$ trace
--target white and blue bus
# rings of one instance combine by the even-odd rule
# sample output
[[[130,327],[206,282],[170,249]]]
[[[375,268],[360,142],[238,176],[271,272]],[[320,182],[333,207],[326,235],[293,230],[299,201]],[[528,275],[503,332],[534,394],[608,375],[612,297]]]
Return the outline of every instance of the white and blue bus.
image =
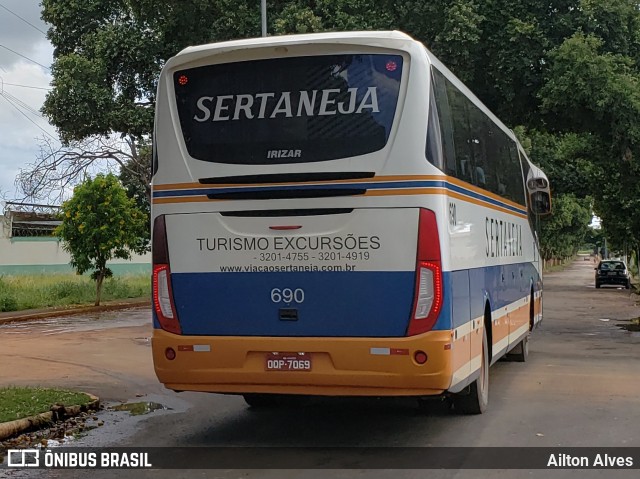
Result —
[[[549,184],[543,173],[529,161],[514,135],[450,72],[420,43],[400,32],[353,32],[284,36],[226,42],[187,48],[166,63],[159,81],[155,119],[152,203],[153,239],[153,358],[158,379],[172,390],[241,394],[253,406],[273,404],[283,395],[452,397],[456,411],[482,413],[488,402],[488,367],[508,353],[524,361],[530,331],[542,318],[541,263],[534,229],[535,215],[549,213]]]

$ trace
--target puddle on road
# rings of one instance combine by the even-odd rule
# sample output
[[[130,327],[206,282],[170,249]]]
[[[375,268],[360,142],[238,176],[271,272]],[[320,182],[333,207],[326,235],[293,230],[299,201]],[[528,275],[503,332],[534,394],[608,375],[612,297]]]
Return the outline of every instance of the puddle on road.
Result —
[[[634,332],[640,332],[640,318],[633,318],[635,319],[625,320],[620,320],[618,321],[623,321],[625,322],[620,322],[616,324],[616,326],[627,331]]]
[[[147,414],[157,410],[169,410],[172,409],[159,403],[153,402],[137,402],[133,403],[125,403],[111,407],[110,409],[117,411],[128,411],[130,415],[135,416]]]
[[[52,335],[75,331],[89,331],[117,327],[138,326],[150,323],[150,311],[146,308],[133,308],[121,310],[79,314],[28,321],[11,323],[0,325],[0,330],[4,334],[31,334],[35,332],[46,335]]]

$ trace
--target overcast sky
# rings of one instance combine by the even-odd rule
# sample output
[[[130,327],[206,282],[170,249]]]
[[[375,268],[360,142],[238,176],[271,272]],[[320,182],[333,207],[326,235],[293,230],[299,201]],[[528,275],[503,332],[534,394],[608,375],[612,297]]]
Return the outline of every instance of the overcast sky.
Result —
[[[29,110],[39,111],[46,95],[46,90],[27,87],[49,88],[53,48],[42,32],[46,32],[48,27],[40,18],[40,0],[0,0],[0,196],[3,192],[6,199],[12,199],[16,195],[14,181],[19,169],[34,161],[38,151],[37,140],[45,135],[44,131],[57,138],[54,127],[48,124],[47,120]],[[20,102],[29,106],[21,106]]]

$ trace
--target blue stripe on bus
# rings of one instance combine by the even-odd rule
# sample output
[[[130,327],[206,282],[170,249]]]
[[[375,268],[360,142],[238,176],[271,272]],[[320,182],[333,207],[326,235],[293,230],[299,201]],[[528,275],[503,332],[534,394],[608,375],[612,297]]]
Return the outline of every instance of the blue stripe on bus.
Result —
[[[304,272],[256,273],[172,273],[172,286],[184,335],[237,336],[360,337],[401,337],[405,335],[413,306],[414,294],[414,271],[402,272]],[[533,264],[529,263],[484,267],[443,273],[443,307],[433,330],[451,330],[483,316],[487,300],[493,312],[530,295],[531,288],[540,278]],[[305,298],[302,305],[276,305],[271,301],[270,290],[275,287],[305,290]],[[299,321],[282,321],[279,317],[280,307],[298,308]],[[154,327],[160,328],[154,313]]]
[[[414,289],[414,271],[402,272],[290,272],[254,273],[172,273],[171,278],[177,312],[184,335],[335,337],[400,337],[405,335],[413,303]],[[273,303],[271,299],[272,288],[303,289],[304,301],[300,304]],[[280,308],[295,308],[299,318],[295,321],[280,320]]]
[[[469,292],[469,303],[470,319],[483,317],[485,304],[488,299],[492,311],[496,311],[517,301],[530,296],[532,283],[534,287],[539,278],[539,274],[532,263],[517,263],[512,264],[471,269],[465,272],[456,272],[468,275],[470,287]],[[454,318],[454,328],[464,324],[462,319]]]
[[[509,210],[517,213],[526,214],[526,209],[516,207],[511,205],[471,190],[464,188],[460,186],[449,183],[447,183],[446,188],[452,191],[474,198]]]

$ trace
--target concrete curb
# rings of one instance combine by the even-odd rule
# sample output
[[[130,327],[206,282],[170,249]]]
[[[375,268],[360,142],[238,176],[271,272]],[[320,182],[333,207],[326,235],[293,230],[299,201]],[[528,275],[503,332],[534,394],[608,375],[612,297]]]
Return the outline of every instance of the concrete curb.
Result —
[[[54,317],[67,316],[87,313],[107,311],[134,308],[150,307],[152,301],[148,298],[138,298],[130,300],[107,302],[99,306],[75,306],[60,308],[51,308],[0,313],[0,325],[15,322],[43,319]]]
[[[0,442],[10,438],[33,430],[45,428],[55,422],[77,416],[83,412],[96,411],[99,407],[100,401],[98,397],[88,393],[83,393],[90,397],[91,401],[85,405],[64,406],[60,405],[52,405],[50,411],[33,416],[3,423],[0,423]]]

